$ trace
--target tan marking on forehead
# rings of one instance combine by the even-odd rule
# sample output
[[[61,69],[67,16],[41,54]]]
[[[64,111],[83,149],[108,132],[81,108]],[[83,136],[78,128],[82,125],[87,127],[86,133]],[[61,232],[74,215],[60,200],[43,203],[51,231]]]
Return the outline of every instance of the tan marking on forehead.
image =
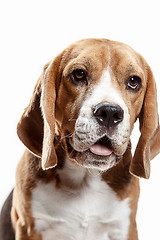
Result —
[[[85,39],[87,40],[82,40],[77,42],[69,47],[68,50],[65,51],[69,53],[68,62],[68,64],[72,63],[72,61],[77,62],[86,62],[90,63],[91,66],[96,64],[100,65],[101,64],[103,68],[105,68],[108,61],[108,40],[104,41],[96,39]]]
[[[110,46],[108,44],[108,66],[110,66],[111,62],[111,57]]]
[[[123,44],[121,44],[121,45],[117,43],[117,45],[111,45],[110,49],[111,59],[111,66],[114,67],[116,66],[123,67],[125,66],[126,67],[128,66],[134,68],[138,68],[143,67],[142,64],[141,60],[138,53],[128,46]]]

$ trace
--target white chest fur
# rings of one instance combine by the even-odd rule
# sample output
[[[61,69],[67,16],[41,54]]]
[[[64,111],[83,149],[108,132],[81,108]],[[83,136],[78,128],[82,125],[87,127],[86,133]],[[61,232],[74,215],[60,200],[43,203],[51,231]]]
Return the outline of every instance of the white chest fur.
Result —
[[[129,206],[128,199],[120,201],[110,187],[103,181],[101,181],[100,175],[97,176],[90,173],[86,169],[83,171],[75,171],[70,180],[75,181],[73,184],[77,181],[77,188],[70,188],[65,185],[58,189],[56,187],[53,182],[46,184],[40,181],[32,193],[32,213],[35,220],[35,230],[42,235],[42,240],[54,240],[52,239],[64,240],[127,240],[127,234],[128,234],[130,210]],[[67,175],[63,175],[64,179],[63,179],[65,184]],[[83,178],[83,184],[81,183]]]

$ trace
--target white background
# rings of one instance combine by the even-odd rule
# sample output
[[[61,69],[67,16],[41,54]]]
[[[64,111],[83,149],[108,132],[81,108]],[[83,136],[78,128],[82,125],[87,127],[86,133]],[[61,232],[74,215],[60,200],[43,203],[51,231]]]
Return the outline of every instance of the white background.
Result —
[[[85,0],[78,1],[66,0],[68,1],[29,0],[25,1],[19,0],[10,1],[6,0],[0,3],[0,106],[0,203],[0,207],[15,182],[15,174],[16,166],[24,150],[24,147],[16,135],[16,125],[24,109],[27,105],[35,84],[42,70],[44,64],[55,56],[69,44],[77,40],[85,38],[107,38],[124,42],[128,44],[143,55],[151,66],[157,82],[158,92],[158,100],[160,96],[160,30],[160,8],[159,1],[123,0],[104,0],[95,1]],[[150,180],[141,180],[141,194],[139,204],[137,220],[140,240],[156,240],[160,239],[160,224],[159,220],[160,216],[160,169],[160,155],[156,159],[152,161],[152,170]],[[133,138],[134,146],[137,139],[138,135],[136,130]]]

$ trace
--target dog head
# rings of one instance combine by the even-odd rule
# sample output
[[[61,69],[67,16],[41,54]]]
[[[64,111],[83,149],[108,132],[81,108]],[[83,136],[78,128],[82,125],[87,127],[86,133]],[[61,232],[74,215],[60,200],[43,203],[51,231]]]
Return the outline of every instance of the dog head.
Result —
[[[55,134],[60,136],[64,144],[69,159],[86,168],[94,168],[105,171],[117,164],[127,150],[135,121],[139,118],[141,135],[133,158],[130,165],[130,172],[137,176],[148,178],[150,173],[150,160],[160,152],[160,134],[158,118],[156,88],[154,77],[150,68],[144,59],[140,55],[127,45],[117,42],[101,39],[87,39],[75,43],[70,46],[61,53],[55,59],[45,66],[42,74],[37,83],[29,105],[25,110],[18,125],[17,130],[19,136],[22,141],[31,152],[42,159],[42,168],[45,170],[53,167],[57,165],[57,158],[54,143]]]

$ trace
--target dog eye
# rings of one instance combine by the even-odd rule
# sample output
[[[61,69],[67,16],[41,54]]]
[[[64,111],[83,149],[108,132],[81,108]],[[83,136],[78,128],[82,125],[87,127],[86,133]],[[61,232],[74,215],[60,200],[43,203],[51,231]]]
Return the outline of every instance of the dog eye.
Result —
[[[127,84],[127,89],[129,89],[137,91],[140,89],[141,85],[141,78],[137,76],[131,76],[128,81]]]
[[[77,69],[72,72],[70,77],[71,77],[72,82],[77,85],[80,84],[80,85],[83,84],[87,85],[88,84],[87,79],[87,74],[84,70],[80,69]]]

